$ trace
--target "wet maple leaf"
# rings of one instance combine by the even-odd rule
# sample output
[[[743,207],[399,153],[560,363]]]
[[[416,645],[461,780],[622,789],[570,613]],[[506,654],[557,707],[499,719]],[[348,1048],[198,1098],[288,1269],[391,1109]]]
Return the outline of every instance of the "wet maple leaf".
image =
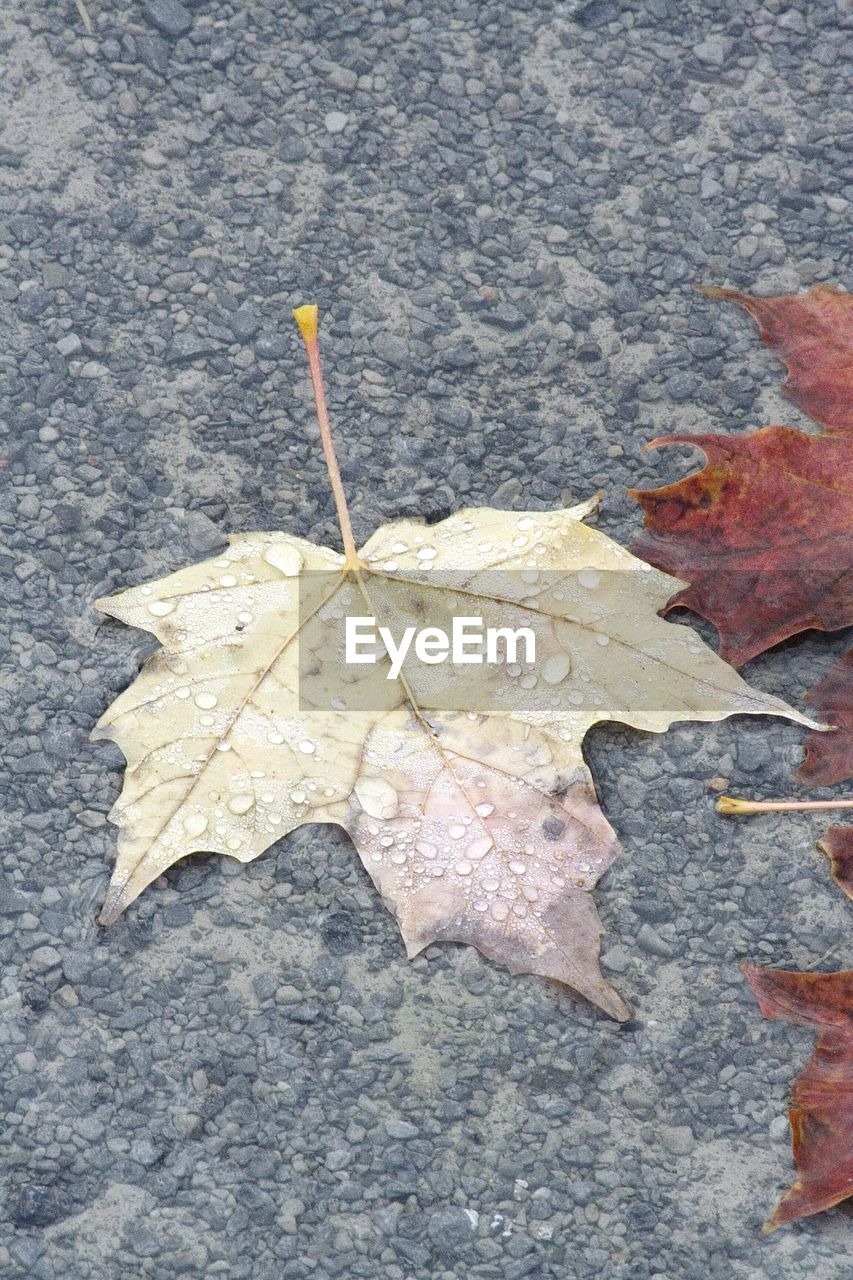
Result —
[[[850,650],[830,675],[809,693],[808,700],[821,711],[821,719],[836,727],[836,731],[831,733],[814,733],[806,742],[805,757],[797,776],[812,786],[829,786],[853,778],[853,650]]]
[[[819,842],[819,846],[830,860],[833,877],[843,892],[853,900],[853,827],[841,827],[833,826],[828,829],[823,839]]]
[[[712,298],[733,301],[744,307],[757,323],[762,339],[785,364],[788,374],[784,389],[789,398],[808,416],[827,429],[853,431],[853,296],[823,283],[805,293],[765,298],[752,296],[733,289],[707,287],[700,291]]]
[[[639,556],[690,583],[667,606],[685,605],[714,624],[720,635],[720,654],[736,666],[804,629],[834,630],[853,623],[853,296],[822,284],[803,295],[756,298],[732,290],[706,289],[708,295],[736,301],[756,319],[763,339],[790,371],[784,390],[823,430],[816,436],[782,426],[769,426],[745,436],[671,434],[651,442],[650,448],[671,444],[692,444],[706,454],[705,468],[674,483],[651,491],[630,490],[645,512],[645,527],[634,548]]]
[[[762,1014],[769,1019],[780,1018],[818,1031],[815,1052],[794,1082],[789,1115],[797,1179],[765,1225],[765,1232],[835,1206],[853,1194],[853,970],[830,973],[795,972],[772,969],[745,963],[742,967],[747,980],[757,998]]]
[[[433,526],[403,519],[381,528],[357,551],[329,432],[316,343],[316,307],[296,312],[308,350],[322,439],[341,526],[344,554],[281,532],[235,534],[223,555],[96,603],[104,613],[155,634],[163,646],[104,714],[94,735],[116,741],[128,761],[123,790],[110,816],[120,829],[118,856],[100,921],[110,924],[160,873],[193,851],[215,851],[247,863],[303,822],[337,823],[348,832],[371,878],[397,919],[410,956],[437,939],[466,942],[518,972],[536,973],[563,982],[618,1019],[630,1016],[620,996],[603,980],[598,963],[600,925],[590,892],[617,852],[616,836],[599,809],[581,748],[585,733],[596,721],[615,720],[658,733],[680,719],[717,720],[734,713],[779,714],[815,726],[779,700],[752,689],[689,629],[662,621],[658,612],[678,584],[584,524],[596,500],[565,511],[513,513],[484,508],[464,510]],[[394,679],[386,656],[375,665],[345,664],[340,648],[341,620],[365,615],[394,624],[396,634],[461,612],[498,629],[525,626],[537,637],[535,663],[465,667],[464,674],[407,657]]]

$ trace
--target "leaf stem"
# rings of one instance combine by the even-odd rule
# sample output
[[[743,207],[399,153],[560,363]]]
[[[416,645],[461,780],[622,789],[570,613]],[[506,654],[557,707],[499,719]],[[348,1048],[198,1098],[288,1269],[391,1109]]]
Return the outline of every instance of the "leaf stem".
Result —
[[[744,816],[756,813],[782,811],[809,811],[842,808],[853,808],[853,799],[814,801],[757,801],[724,796],[719,797],[716,802],[716,810],[729,815]]]
[[[312,303],[293,309],[293,316],[305,344],[323,450],[335,502],[344,547],[346,567],[357,568],[360,564],[330,428],[318,344],[318,307]]]

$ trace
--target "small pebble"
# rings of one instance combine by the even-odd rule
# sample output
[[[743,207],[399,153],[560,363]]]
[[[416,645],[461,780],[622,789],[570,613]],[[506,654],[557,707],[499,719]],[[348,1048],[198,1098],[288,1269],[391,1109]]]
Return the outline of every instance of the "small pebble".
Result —
[[[74,355],[80,351],[82,347],[81,339],[74,333],[69,333],[59,340],[56,345],[58,353],[64,357],[69,357]]]
[[[162,169],[167,166],[168,162],[165,156],[156,148],[145,148],[141,153],[141,158],[144,165],[149,168],[155,170]]]
[[[143,7],[143,12],[148,21],[164,34],[176,38],[186,34],[192,26],[192,16],[188,9],[177,0],[147,0]]]

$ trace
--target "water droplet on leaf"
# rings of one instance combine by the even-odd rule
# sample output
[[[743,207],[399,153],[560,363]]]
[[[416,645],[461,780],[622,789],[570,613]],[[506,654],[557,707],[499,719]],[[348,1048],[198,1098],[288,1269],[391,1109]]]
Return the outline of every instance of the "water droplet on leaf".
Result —
[[[466,848],[466,853],[470,858],[479,859],[485,856],[494,845],[492,838],[486,835],[473,840]]]
[[[363,810],[371,817],[382,819],[392,818],[397,814],[399,803],[399,797],[393,786],[383,779],[367,777],[357,780],[354,787],[354,793]]]
[[[253,797],[248,794],[240,794],[232,797],[228,804],[228,808],[234,813],[239,815],[247,813],[253,807],[254,801]]]
[[[547,658],[541,668],[541,674],[544,681],[549,684],[554,685],[565,679],[571,670],[571,660],[568,654],[560,653]]]
[[[187,835],[191,837],[198,837],[205,831],[208,825],[208,820],[204,813],[194,811],[183,816],[182,820],[182,824]]]
[[[286,577],[293,577],[299,574],[303,563],[303,557],[297,549],[288,543],[273,543],[265,551],[263,556],[264,560],[278,570]]]

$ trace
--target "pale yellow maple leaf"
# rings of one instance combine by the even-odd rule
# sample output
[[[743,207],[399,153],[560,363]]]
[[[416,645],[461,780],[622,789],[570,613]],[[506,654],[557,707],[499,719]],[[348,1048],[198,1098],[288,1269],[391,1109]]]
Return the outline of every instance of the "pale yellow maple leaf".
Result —
[[[680,585],[583,523],[596,500],[566,511],[513,513],[485,508],[463,510],[433,526],[405,519],[379,528],[359,552],[355,547],[329,435],[316,350],[316,310],[299,309],[318,399],[322,436],[342,526],[344,555],[282,532],[233,535],[223,555],[97,602],[102,612],[155,634],[163,646],[101,718],[94,735],[114,740],[128,759],[123,791],[110,816],[120,829],[118,859],[100,920],[108,924],[170,865],[194,851],[214,851],[249,862],[302,822],[335,822],[346,829],[384,901],[396,916],[410,957],[434,940],[467,942],[518,972],[536,973],[563,982],[618,1019],[630,1014],[598,969],[600,925],[590,892],[619,849],[615,834],[600,811],[581,747],[586,730],[597,721],[614,720],[657,733],[684,719],[718,720],[735,713],[776,714],[815,727],[785,703],[751,688],[692,631],[657,616]],[[399,677],[390,680],[388,658],[373,665],[346,665],[341,650],[341,626],[352,615],[372,616],[395,631],[460,615],[479,615],[487,626],[528,627],[536,638],[536,662],[458,667],[405,658]]]

